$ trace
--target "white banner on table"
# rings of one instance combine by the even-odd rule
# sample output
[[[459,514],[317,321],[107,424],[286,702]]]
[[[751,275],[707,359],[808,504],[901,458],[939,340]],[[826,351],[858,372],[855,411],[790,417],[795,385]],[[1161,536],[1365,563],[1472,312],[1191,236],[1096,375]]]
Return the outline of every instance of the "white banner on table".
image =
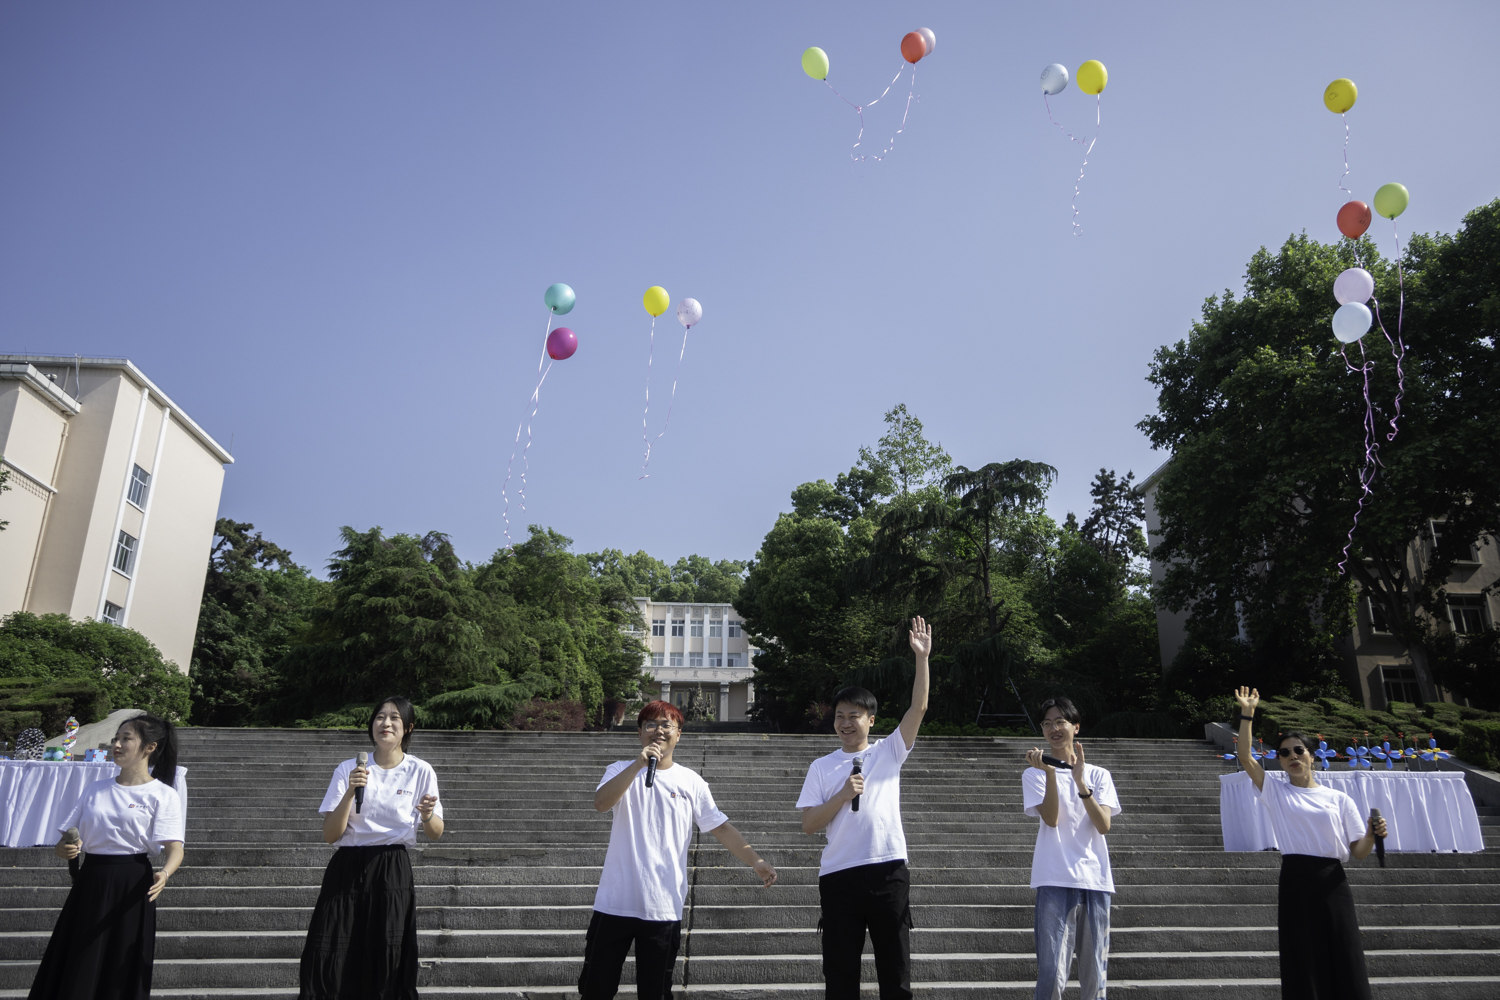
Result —
[[[0,845],[7,847],[53,846],[59,839],[58,823],[67,817],[88,786],[98,780],[117,777],[121,770],[113,762],[55,762],[0,760]],[[178,766],[174,786],[182,800],[185,816],[187,805],[186,768]]]
[[[1386,843],[1387,852],[1480,852],[1485,849],[1476,809],[1463,772],[1415,772],[1378,770],[1316,772],[1317,783],[1349,794],[1364,817],[1373,808],[1379,809],[1390,830]],[[1278,848],[1266,810],[1257,800],[1257,793],[1247,773],[1221,774],[1221,827],[1225,851],[1256,851]],[[1285,771],[1266,771],[1266,780],[1288,781]]]

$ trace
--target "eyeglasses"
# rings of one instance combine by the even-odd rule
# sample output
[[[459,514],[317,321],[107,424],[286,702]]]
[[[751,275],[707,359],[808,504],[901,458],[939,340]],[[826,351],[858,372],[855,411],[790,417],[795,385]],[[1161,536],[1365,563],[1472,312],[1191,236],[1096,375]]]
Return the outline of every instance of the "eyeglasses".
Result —
[[[653,721],[649,721],[642,724],[641,727],[645,732],[654,733],[659,731],[669,733],[675,731],[675,726],[670,723],[660,723]]]
[[[1039,724],[1043,730],[1047,729],[1060,728],[1069,722],[1065,719],[1056,719],[1052,720],[1044,720]]]
[[[1294,754],[1300,757],[1311,752],[1303,745],[1295,745],[1290,747],[1284,747],[1278,748],[1277,753],[1278,757],[1287,757]]]

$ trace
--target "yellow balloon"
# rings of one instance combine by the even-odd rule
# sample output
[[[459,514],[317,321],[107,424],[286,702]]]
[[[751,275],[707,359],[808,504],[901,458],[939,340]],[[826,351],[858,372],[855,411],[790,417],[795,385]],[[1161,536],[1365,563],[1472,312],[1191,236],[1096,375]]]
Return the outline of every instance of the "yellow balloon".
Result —
[[[654,317],[662,315],[670,306],[670,297],[667,291],[660,286],[652,286],[645,291],[643,298],[643,305],[648,314]]]
[[[1377,190],[1373,200],[1374,208],[1378,214],[1389,219],[1393,219],[1402,214],[1409,204],[1409,192],[1404,186],[1398,183],[1388,183]]]
[[[1333,113],[1343,114],[1353,107],[1357,100],[1358,93],[1357,88],[1352,80],[1345,78],[1340,78],[1331,82],[1325,90],[1323,98],[1326,107]]]
[[[807,74],[814,79],[825,80],[828,76],[830,65],[828,57],[825,51],[815,46],[805,50],[801,58],[802,67]]]
[[[1075,79],[1079,88],[1086,93],[1096,95],[1101,93],[1107,84],[1107,71],[1104,65],[1098,60],[1089,60],[1082,64],[1075,75]]]

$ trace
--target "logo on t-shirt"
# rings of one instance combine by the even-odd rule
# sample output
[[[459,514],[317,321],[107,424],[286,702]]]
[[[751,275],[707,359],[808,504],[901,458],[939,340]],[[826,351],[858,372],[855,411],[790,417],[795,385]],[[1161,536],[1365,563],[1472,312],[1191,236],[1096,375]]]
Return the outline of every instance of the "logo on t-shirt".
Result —
[[[129,803],[127,808],[133,809],[137,808],[137,804],[135,803]]]
[[[408,795],[413,794],[411,790],[403,789],[399,789],[395,794],[402,795]]]

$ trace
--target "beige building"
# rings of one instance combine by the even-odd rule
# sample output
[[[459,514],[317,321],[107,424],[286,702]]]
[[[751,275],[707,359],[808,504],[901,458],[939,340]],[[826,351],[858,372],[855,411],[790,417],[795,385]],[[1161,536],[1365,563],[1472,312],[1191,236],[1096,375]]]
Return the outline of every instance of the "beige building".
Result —
[[[1357,623],[1345,647],[1366,708],[1383,709],[1393,700],[1412,702],[1453,701],[1452,694],[1438,686],[1425,666],[1418,667],[1403,645],[1388,632],[1383,611],[1362,594],[1357,603]],[[1492,540],[1471,548],[1469,560],[1457,563],[1445,586],[1449,601],[1448,620],[1439,624],[1441,629],[1462,635],[1473,634],[1493,626],[1500,607],[1494,594],[1486,595],[1483,590],[1500,580],[1500,547]],[[1168,667],[1187,638],[1186,612],[1172,613],[1159,606],[1156,611],[1163,667]],[[1418,579],[1444,529],[1442,522],[1431,522],[1426,532],[1409,546],[1407,557],[1413,576]],[[1160,519],[1154,503],[1156,486],[1169,463],[1165,463],[1138,486],[1146,501],[1148,543],[1154,546],[1160,543]],[[1167,566],[1152,558],[1151,577],[1154,584],[1162,580]]]
[[[10,523],[0,534],[0,617],[19,610],[101,620],[140,631],[185,673],[189,666],[224,472],[232,457],[127,359],[0,355],[0,450],[12,489],[0,495],[0,519]]]
[[[717,721],[745,721],[754,698],[752,656],[756,652],[745,636],[741,619],[730,604],[655,603],[646,598],[635,598],[648,631],[643,637],[649,649],[644,669],[657,681],[657,690],[644,692],[648,699],[655,697],[686,708],[689,691],[701,690],[714,708]]]

